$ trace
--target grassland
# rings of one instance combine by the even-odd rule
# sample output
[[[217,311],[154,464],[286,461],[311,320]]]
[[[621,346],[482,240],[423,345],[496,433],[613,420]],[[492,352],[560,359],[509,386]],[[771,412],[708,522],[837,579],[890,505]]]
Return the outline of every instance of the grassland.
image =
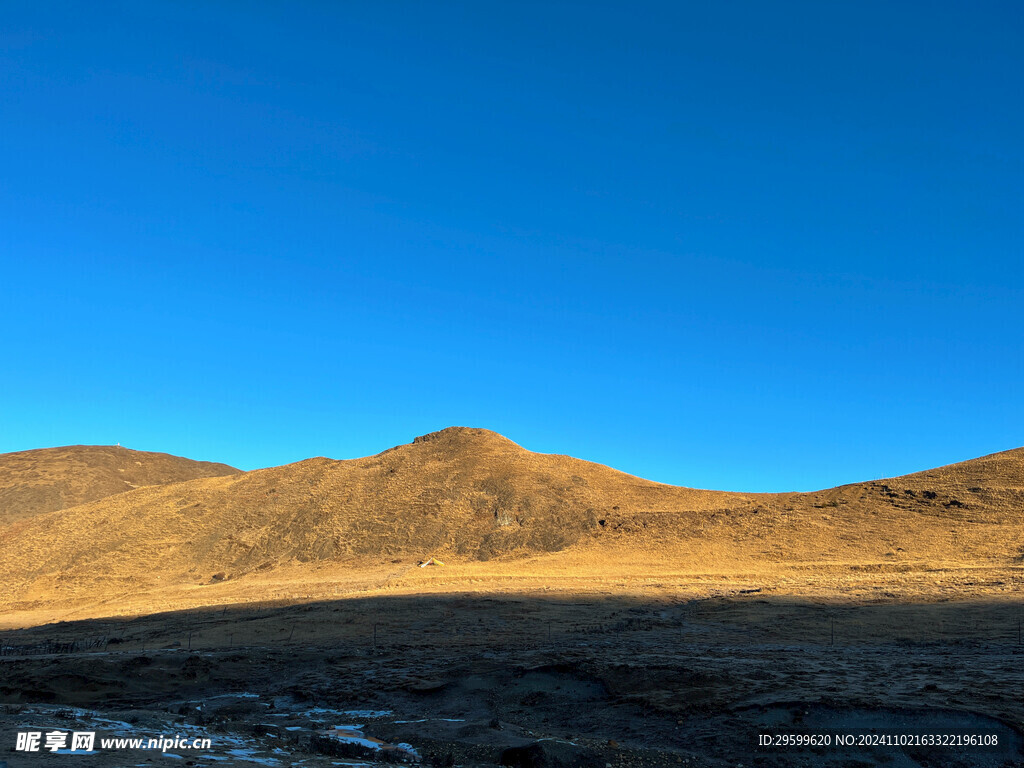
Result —
[[[206,755],[180,753],[195,765],[335,765],[412,759],[393,745],[408,743],[426,765],[665,766],[1024,766],[1021,611],[1024,490],[1024,450],[1011,451],[917,474],[809,493],[740,494],[663,486],[569,457],[534,454],[486,430],[452,428],[362,460],[312,459],[295,465],[136,489],[15,521],[0,529],[0,670],[0,738],[41,717],[129,732],[205,731],[222,745]],[[930,733],[946,731],[996,734],[1000,744],[988,747],[763,748],[756,739],[766,733]],[[83,765],[138,765],[147,755],[129,752],[79,758]],[[345,723],[391,747],[362,747],[330,730]],[[432,555],[445,566],[417,567]]]

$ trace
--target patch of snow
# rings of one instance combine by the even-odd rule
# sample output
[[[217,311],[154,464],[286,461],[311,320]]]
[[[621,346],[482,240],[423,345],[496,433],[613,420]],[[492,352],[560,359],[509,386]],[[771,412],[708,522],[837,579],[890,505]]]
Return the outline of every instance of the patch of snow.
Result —
[[[416,760],[420,759],[420,756],[414,747],[407,743],[400,743],[396,746],[400,749],[404,750],[412,755]]]
[[[313,715],[324,715],[343,716],[357,718],[373,719],[386,717],[392,715],[392,711],[386,710],[341,710],[317,707],[303,711],[301,714],[308,716]]]
[[[278,760],[271,758],[264,758],[258,757],[254,754],[256,750],[252,749],[247,749],[236,748],[227,751],[227,754],[246,761],[269,766],[275,766],[281,764]]]
[[[380,750],[383,746],[381,742],[366,737],[361,734],[353,733],[331,733],[330,736],[335,739],[344,743],[356,744],[374,750]]]
[[[101,727],[109,728],[114,727],[123,730],[131,731],[136,730],[137,726],[135,726],[123,721],[110,720],[105,718],[93,717],[91,721],[98,724],[106,724]]]

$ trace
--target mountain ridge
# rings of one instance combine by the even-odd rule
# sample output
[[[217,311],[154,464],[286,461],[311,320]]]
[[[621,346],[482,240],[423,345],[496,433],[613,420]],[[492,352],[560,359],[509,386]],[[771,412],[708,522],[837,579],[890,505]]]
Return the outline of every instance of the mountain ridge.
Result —
[[[492,431],[458,427],[437,431],[368,457],[344,460],[317,457],[282,466],[130,490],[0,528],[0,581],[10,587],[0,604],[25,606],[52,600],[72,604],[94,594],[129,595],[143,589],[193,589],[210,583],[312,569],[380,568],[389,563],[408,565],[436,554],[450,564],[495,562],[512,573],[525,558],[553,558],[571,552],[596,567],[610,557],[659,562],[696,571],[729,567],[777,574],[782,568],[929,569],[980,564],[1015,565],[1024,554],[1024,449],[1015,449],[901,477],[851,484],[809,493],[735,493],[664,485],[570,456],[533,453]]]
[[[165,453],[133,450],[120,446],[72,445],[13,452],[0,455],[0,526],[37,515],[60,510],[145,486],[162,485],[203,477],[211,477],[239,473],[236,468],[220,463],[194,460]]]

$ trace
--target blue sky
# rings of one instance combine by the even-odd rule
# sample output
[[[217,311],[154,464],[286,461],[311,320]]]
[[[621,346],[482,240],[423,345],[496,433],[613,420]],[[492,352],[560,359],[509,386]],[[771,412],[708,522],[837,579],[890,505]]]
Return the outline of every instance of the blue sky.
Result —
[[[1024,445],[1024,75],[1024,7],[1018,3],[855,3],[210,3],[8,4],[0,18],[0,452],[74,443],[120,444],[256,468],[317,456],[364,456],[452,424],[489,427],[533,450],[572,454],[664,482],[737,490],[805,490],[912,471]]]

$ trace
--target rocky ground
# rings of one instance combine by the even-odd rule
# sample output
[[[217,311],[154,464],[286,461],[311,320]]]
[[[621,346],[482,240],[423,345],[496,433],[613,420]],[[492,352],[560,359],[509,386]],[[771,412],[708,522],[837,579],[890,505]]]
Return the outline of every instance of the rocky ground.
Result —
[[[167,614],[128,620],[87,621],[0,633],[0,759],[14,766],[55,765],[72,760],[68,753],[14,751],[18,731],[95,731],[98,738],[210,738],[209,749],[101,749],[73,758],[76,765],[321,766],[412,764],[474,766],[815,766],[1023,766],[1024,650],[1019,633],[1020,605],[1010,599],[916,604],[839,604],[749,593],[699,599],[631,599],[461,595],[377,598]],[[985,746],[835,745],[837,735],[865,739],[874,736],[938,735],[996,741]],[[829,735],[831,745],[761,746],[764,736]]]

